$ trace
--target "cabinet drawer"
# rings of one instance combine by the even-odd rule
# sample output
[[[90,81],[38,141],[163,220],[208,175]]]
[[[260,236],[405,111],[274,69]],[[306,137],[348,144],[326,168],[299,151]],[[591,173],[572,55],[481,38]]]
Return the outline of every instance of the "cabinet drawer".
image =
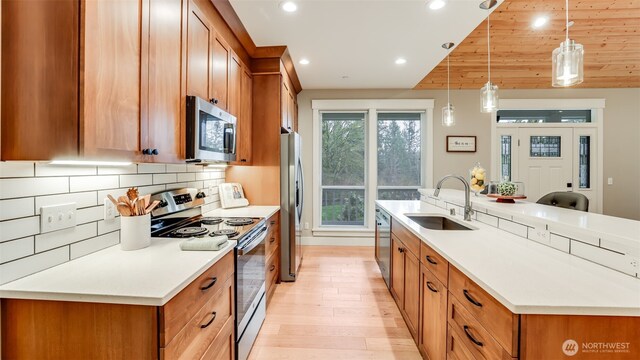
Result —
[[[418,238],[406,228],[397,221],[392,218],[391,231],[408,249],[410,251],[417,257],[420,255],[420,244],[423,242]]]
[[[234,329],[234,318],[230,317],[226,322],[219,334],[211,344],[204,355],[202,356],[201,360],[235,360],[235,352]]]
[[[169,343],[187,323],[197,313],[210,298],[220,290],[228,279],[233,276],[234,268],[234,252],[231,251],[196,279],[161,308],[160,325],[160,346],[162,347]]]
[[[518,352],[518,339],[519,319],[518,315],[512,313],[505,307],[452,265],[449,270],[449,291],[468,312],[490,333],[507,352],[513,356],[517,356]]]
[[[161,352],[164,360],[175,359],[198,359],[206,352],[210,345],[218,335],[228,320],[234,321],[233,311],[234,278],[229,278],[223,285],[221,289],[204,304],[181,330]]]
[[[279,217],[279,213],[277,213],[267,220],[268,228],[266,240],[265,245],[265,255],[268,259],[275,250],[275,248],[280,244],[280,234]]]
[[[267,259],[266,266],[266,281],[267,287],[277,283],[278,280],[280,259],[279,258],[279,246],[274,250],[274,254]]]
[[[454,328],[459,335],[458,341],[465,344],[468,351],[473,354],[475,358],[486,359],[511,359],[511,356],[481,324],[478,320],[474,318],[456,298],[450,296],[448,310],[448,318],[449,326]]]
[[[434,250],[423,242],[421,242],[420,260],[423,265],[429,270],[446,286],[448,286],[448,272],[449,264],[447,260],[445,259]]]
[[[458,333],[456,329],[449,325],[448,327],[447,344],[447,360],[476,360],[472,353],[466,346],[462,340],[462,337]]]

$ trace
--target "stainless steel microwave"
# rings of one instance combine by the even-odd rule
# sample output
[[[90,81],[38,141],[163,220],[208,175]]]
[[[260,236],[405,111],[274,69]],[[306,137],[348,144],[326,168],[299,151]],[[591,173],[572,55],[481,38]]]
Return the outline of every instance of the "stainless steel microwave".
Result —
[[[186,160],[192,162],[230,162],[236,160],[236,118],[208,101],[195,96],[187,96],[186,107]]]

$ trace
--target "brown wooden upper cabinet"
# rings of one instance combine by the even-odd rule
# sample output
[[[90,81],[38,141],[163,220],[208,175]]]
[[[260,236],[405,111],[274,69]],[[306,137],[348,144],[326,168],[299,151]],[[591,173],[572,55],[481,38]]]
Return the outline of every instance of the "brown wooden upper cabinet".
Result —
[[[58,158],[119,159],[142,161],[175,161],[182,157],[181,102],[181,0],[144,0],[94,1],[63,0],[52,2],[46,1],[12,2],[3,3],[2,21],[3,40],[2,75],[2,160],[49,160]],[[177,12],[166,11],[167,6]]]
[[[287,71],[282,71],[281,98],[281,111],[282,115],[281,120],[281,127],[289,132],[297,131],[297,95],[286,72]]]

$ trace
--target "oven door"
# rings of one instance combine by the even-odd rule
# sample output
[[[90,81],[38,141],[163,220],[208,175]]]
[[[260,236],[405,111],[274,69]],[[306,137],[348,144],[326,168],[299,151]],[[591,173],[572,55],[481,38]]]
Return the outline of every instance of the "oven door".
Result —
[[[266,275],[265,266],[265,241],[267,233],[267,227],[263,226],[249,241],[237,247],[236,268],[236,294],[237,336],[239,340],[242,337],[250,321],[255,321],[252,318],[254,312],[265,293],[265,279]],[[261,325],[263,319],[261,319],[259,325]]]
[[[230,114],[203,99],[193,96],[189,96],[187,100],[187,116],[188,122],[187,135],[187,159],[195,159],[203,161],[235,161],[236,157],[236,118]]]

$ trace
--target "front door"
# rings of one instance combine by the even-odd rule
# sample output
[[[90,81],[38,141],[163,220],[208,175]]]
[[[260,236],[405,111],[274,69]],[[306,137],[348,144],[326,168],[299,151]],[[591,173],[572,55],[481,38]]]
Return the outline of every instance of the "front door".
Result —
[[[519,180],[525,183],[526,194],[530,200],[534,202],[550,192],[561,191],[573,191],[573,165],[574,159],[573,128],[557,128],[522,128],[518,130],[520,143],[519,152]]]

